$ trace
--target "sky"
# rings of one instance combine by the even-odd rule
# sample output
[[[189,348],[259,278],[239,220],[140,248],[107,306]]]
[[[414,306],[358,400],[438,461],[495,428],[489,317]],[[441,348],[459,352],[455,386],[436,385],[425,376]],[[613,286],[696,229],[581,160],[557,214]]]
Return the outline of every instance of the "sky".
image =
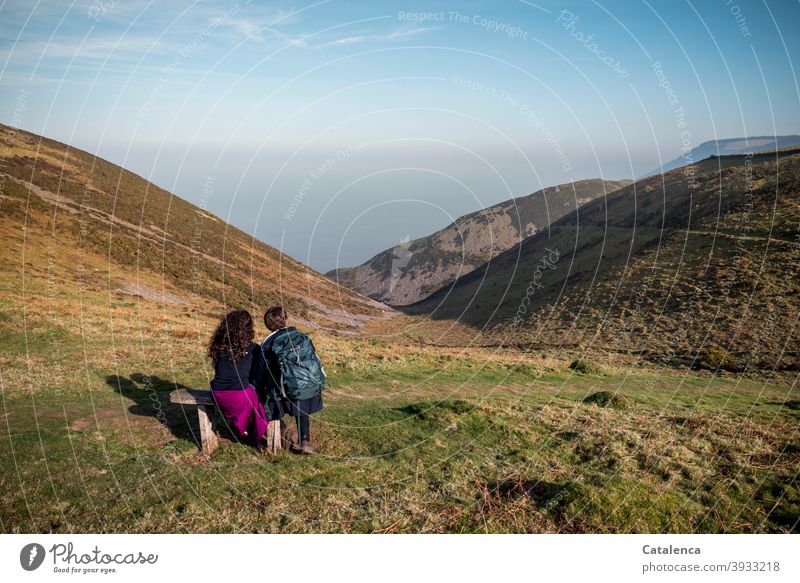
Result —
[[[395,2],[325,0],[293,2],[104,0],[66,2],[47,0],[0,3],[0,122],[56,139],[114,162],[219,215],[245,231],[321,271],[359,264],[387,247],[434,232],[461,215],[556,184],[596,177],[611,179],[640,176],[707,140],[744,136],[800,134],[800,94],[795,66],[800,56],[800,1],[710,1],[507,1]]]

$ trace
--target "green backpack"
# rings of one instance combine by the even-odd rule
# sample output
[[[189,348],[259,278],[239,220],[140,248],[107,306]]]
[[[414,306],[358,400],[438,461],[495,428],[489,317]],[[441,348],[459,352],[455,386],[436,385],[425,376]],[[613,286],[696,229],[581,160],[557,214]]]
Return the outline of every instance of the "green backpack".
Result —
[[[293,326],[277,332],[271,347],[280,368],[280,389],[283,395],[293,400],[299,400],[311,398],[319,394],[325,385],[326,375],[324,368],[316,353],[312,342],[308,335],[298,331]]]

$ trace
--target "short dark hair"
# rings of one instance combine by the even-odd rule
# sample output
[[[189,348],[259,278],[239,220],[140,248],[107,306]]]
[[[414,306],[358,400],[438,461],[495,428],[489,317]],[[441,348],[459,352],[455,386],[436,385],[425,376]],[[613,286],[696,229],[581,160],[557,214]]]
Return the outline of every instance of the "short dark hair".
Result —
[[[288,315],[282,306],[276,305],[267,309],[264,314],[264,322],[266,326],[271,332],[287,326],[287,321]]]

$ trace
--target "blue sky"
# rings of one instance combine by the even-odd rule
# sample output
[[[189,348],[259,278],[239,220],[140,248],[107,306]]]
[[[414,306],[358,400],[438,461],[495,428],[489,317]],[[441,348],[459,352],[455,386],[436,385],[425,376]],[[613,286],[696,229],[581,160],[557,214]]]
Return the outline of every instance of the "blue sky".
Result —
[[[696,145],[711,138],[800,133],[800,97],[794,65],[800,53],[800,39],[793,28],[800,19],[800,2],[727,1],[569,2],[351,2],[155,2],[100,0],[93,2],[5,2],[0,9],[0,120],[83,148],[137,172],[321,270],[358,263],[407,236],[413,238],[441,228],[457,216],[545,186],[588,177],[618,178],[639,175],[678,155],[683,144]]]

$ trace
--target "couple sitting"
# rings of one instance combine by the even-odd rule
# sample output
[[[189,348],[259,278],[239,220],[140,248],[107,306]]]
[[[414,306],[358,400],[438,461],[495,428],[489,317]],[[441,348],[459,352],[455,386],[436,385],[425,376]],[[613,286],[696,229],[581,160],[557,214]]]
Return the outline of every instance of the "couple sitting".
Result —
[[[287,413],[297,419],[297,441],[291,448],[298,453],[313,454],[310,435],[309,416],[323,408],[321,391],[325,383],[325,372],[308,336],[287,325],[287,314],[280,305],[265,310],[264,322],[270,333],[260,345],[253,342],[254,332],[253,318],[247,310],[234,310],[223,318],[211,338],[208,353],[214,364],[215,374],[210,384],[213,396],[221,412],[241,436],[249,438],[255,446],[260,447],[270,421],[279,422]]]

